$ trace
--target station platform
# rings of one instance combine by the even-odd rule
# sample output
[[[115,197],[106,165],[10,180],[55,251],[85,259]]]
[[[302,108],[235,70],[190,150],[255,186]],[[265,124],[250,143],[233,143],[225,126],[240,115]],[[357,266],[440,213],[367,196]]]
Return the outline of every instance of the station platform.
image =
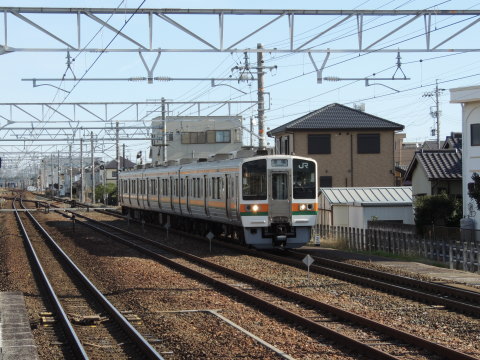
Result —
[[[39,359],[37,350],[31,329],[25,305],[24,297],[21,292],[0,292],[0,360],[19,360],[23,359],[34,360]]]
[[[300,249],[303,252],[339,261],[347,259],[353,259],[363,261],[368,261],[383,266],[395,269],[407,273],[418,274],[432,278],[432,281],[439,283],[451,284],[452,282],[458,284],[478,288],[480,291],[480,274],[430,265],[418,262],[410,261],[404,261],[383,257],[372,255],[347,252],[334,249],[311,246],[305,246]]]

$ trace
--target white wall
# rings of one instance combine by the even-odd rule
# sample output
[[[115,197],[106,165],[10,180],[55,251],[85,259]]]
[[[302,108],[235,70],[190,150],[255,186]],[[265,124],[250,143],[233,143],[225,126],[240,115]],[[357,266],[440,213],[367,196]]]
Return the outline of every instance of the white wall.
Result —
[[[414,197],[419,194],[431,195],[431,184],[423,167],[418,163],[412,175],[412,194]]]
[[[349,207],[345,205],[334,205],[333,207],[332,205],[333,219],[333,224],[331,225],[338,226],[349,226]]]
[[[402,220],[404,224],[414,225],[414,219],[412,206],[391,206],[385,207],[379,206],[377,207],[364,207],[364,218],[363,227],[367,229],[367,223],[374,217],[378,220]]]
[[[166,128],[167,134],[172,133],[173,141],[167,140],[167,160],[175,160],[185,158],[206,158],[213,154],[224,153],[228,153],[239,150],[242,146],[242,118],[238,116],[180,116],[178,117],[168,117],[166,121]],[[231,130],[231,141],[227,143],[182,144],[182,133],[195,132],[204,132],[210,130]],[[157,140],[152,141],[152,163],[161,163],[163,156],[163,121],[158,117],[152,120],[152,137]]]
[[[468,183],[472,181],[472,173],[477,172],[480,176],[480,146],[471,146],[471,142],[470,125],[480,123],[480,86],[450,89],[451,97],[451,102],[462,104],[462,131],[463,135],[462,158],[462,185],[463,209],[464,217],[469,216],[474,218],[476,229],[480,228],[480,210],[478,210],[474,200],[468,196]],[[471,207],[471,212],[469,207]]]
[[[371,206],[352,205],[348,206],[344,206],[348,208],[348,224],[342,225],[335,223],[335,225],[346,226],[366,229],[368,226],[368,222],[374,219],[387,221],[388,220],[402,220],[404,224],[414,224],[414,222],[412,206]]]
[[[349,224],[348,226],[356,228],[363,228],[364,218],[364,208],[361,206],[357,206],[351,205],[353,206],[349,206]]]

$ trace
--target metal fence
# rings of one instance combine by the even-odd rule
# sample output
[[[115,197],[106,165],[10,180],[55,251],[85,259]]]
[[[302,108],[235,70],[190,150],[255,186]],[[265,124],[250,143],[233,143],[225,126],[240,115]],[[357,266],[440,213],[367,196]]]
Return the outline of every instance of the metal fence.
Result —
[[[450,268],[480,273],[480,231],[434,226],[425,228],[422,236],[417,234],[414,226],[388,225],[383,225],[366,229],[324,225],[317,225],[315,235],[321,239],[332,239],[348,250],[370,252],[383,252],[400,256],[419,257],[442,263],[448,264]]]

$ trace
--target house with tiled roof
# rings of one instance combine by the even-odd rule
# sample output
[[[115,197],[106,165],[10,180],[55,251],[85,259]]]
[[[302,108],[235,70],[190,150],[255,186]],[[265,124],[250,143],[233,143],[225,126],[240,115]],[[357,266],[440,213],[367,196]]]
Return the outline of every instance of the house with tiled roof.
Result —
[[[269,131],[268,135],[275,138],[275,153],[280,154],[292,154],[314,158],[318,162],[319,187],[330,187],[391,186],[395,185],[394,166],[394,137],[396,132],[403,130],[404,126],[370,114],[337,103],[333,103]]]
[[[105,182],[108,183],[117,184],[118,173],[117,168],[118,161],[115,159],[107,163],[106,163],[104,167],[105,171]],[[119,169],[122,171],[124,169],[133,169],[135,165],[136,164],[129,160],[122,157],[120,157],[120,165]]]
[[[414,197],[418,196],[439,194],[443,192],[458,197],[462,197],[462,140],[461,133],[452,133],[445,141],[442,149],[432,150],[428,150],[422,149],[416,152],[414,157],[406,172],[404,185],[411,184]]]

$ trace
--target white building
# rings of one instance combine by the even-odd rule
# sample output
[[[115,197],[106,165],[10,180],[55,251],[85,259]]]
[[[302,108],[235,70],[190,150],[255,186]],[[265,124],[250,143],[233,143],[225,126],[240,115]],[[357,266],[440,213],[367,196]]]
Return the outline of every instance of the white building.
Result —
[[[184,158],[207,158],[212,155],[223,153],[230,153],[239,150],[242,145],[242,118],[238,116],[179,116],[166,118],[166,160],[176,160]],[[158,117],[152,120],[152,149],[151,153],[152,163],[156,165],[163,163],[163,120]]]
[[[472,176],[475,172],[480,175],[480,86],[473,86],[471,87],[456,88],[450,90],[451,103],[457,103],[462,104],[462,122],[463,144],[462,173],[462,181],[463,213],[465,218],[470,218],[474,220],[474,226],[477,230],[480,226],[480,212],[475,201],[468,196],[468,183],[473,183]]]
[[[367,229],[369,221],[386,221],[404,224],[414,224],[412,205],[412,186],[404,187],[362,187],[320,188],[318,224],[327,225],[349,227]]]

